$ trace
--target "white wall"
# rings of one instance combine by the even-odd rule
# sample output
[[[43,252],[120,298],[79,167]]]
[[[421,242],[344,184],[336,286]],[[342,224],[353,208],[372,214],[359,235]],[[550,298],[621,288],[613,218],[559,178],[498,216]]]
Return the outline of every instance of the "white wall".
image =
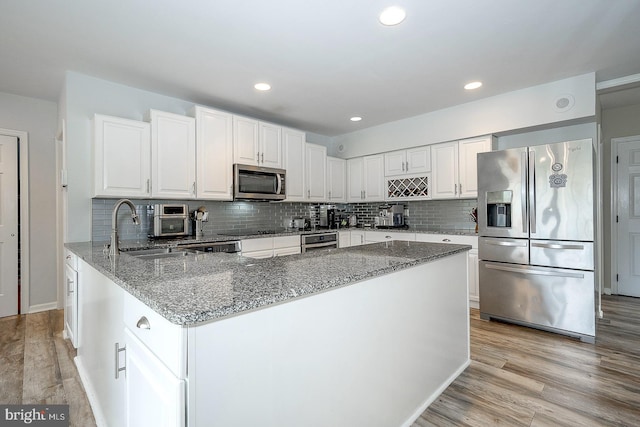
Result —
[[[508,93],[397,121],[335,137],[330,154],[338,157],[349,158],[388,151],[395,149],[406,148],[490,134],[496,134],[545,125],[575,120],[596,119],[595,73],[591,73],[575,77]],[[574,107],[564,111],[557,111],[555,104],[556,99],[565,94],[571,94],[575,100]]]
[[[555,143],[583,139],[591,139],[597,142],[597,124],[595,121],[588,123],[554,128],[501,136],[497,138],[497,146],[493,148],[499,150],[505,149]]]
[[[616,138],[640,135],[640,104],[624,107],[602,110],[603,176],[604,180],[603,187],[603,211],[604,247],[603,251],[604,257],[604,286],[611,289],[611,283],[612,267],[610,258],[611,248],[611,241],[610,236],[613,231],[611,225],[611,178],[612,174],[611,163],[611,139]]]
[[[0,128],[27,132],[29,139],[29,202],[31,209],[29,216],[30,242],[30,288],[29,301],[31,306],[55,304],[57,300],[56,198],[55,139],[56,131],[57,107],[55,103],[47,101],[3,93],[0,93]],[[30,308],[25,308],[25,313]]]

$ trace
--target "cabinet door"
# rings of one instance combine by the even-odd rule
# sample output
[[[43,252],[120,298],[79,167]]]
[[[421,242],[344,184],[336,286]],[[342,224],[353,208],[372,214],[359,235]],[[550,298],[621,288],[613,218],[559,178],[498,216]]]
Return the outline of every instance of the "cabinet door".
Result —
[[[186,386],[184,380],[179,379],[143,344],[126,328],[126,427],[149,426],[181,427],[185,425],[186,400],[185,402]]]
[[[289,129],[283,128],[282,132],[283,150],[283,166],[286,171],[286,201],[306,201],[305,174],[305,133]]]
[[[434,199],[458,198],[458,142],[450,142],[452,143],[436,144],[432,146],[432,176],[433,180],[432,197]]]
[[[65,330],[67,334],[67,337],[71,342],[74,348],[78,348],[78,336],[77,332],[78,326],[77,313],[78,315],[78,273],[69,265],[65,264],[65,303],[64,314]]]
[[[362,202],[364,198],[364,184],[363,180],[364,176],[364,159],[360,157],[347,160],[347,175],[348,183],[347,188],[348,194],[347,196],[348,202]]]
[[[339,234],[339,248],[345,248],[351,246],[351,232],[349,231],[340,231]]]
[[[150,127],[149,123],[95,114],[94,119],[94,145],[93,149],[94,165],[94,196],[117,197],[149,197],[151,152]]]
[[[407,173],[406,169],[407,165],[406,153],[405,149],[384,154],[385,164],[385,171],[384,175],[387,176],[401,175]]]
[[[385,191],[384,168],[384,159],[383,155],[377,155],[375,156],[366,156],[364,159],[364,192],[365,200],[370,201],[384,201]]]
[[[306,144],[306,159],[305,164],[306,174],[307,200],[312,201],[326,201],[326,147],[313,144]]]
[[[259,138],[260,144],[259,143],[260,151],[260,165],[265,167],[280,168],[282,167],[282,152],[281,131],[281,127],[266,123],[260,123],[260,134]]]
[[[491,137],[484,137],[459,141],[459,186],[458,190],[460,197],[467,198],[473,198],[477,197],[477,154],[479,153],[491,151]]]
[[[426,146],[412,149],[406,151],[406,160],[407,164],[406,171],[411,174],[418,173],[423,173],[431,171],[431,146]]]
[[[327,192],[328,190],[327,199],[331,202],[347,202],[346,191],[346,161],[342,159],[330,157],[327,157]]]
[[[234,163],[253,165],[258,165],[259,155],[259,121],[237,116],[233,116],[233,136],[234,158]]]
[[[159,111],[151,110],[152,170],[152,197],[173,198],[195,198],[195,161],[196,157],[195,128],[195,118]]]
[[[350,246],[354,246],[363,245],[365,242],[365,232],[363,231],[351,231],[350,238]]]
[[[197,199],[221,200],[232,200],[233,196],[232,191],[233,171],[232,166],[233,162],[232,115],[224,112],[196,106],[195,110],[196,124],[196,195]]]

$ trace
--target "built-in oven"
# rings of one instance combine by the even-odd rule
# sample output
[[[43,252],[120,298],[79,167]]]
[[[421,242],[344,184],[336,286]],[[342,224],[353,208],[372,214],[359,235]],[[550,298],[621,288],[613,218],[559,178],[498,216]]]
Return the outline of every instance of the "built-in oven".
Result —
[[[286,198],[285,185],[285,179],[286,171],[283,169],[270,168],[248,165],[234,164],[234,200],[283,200]]]
[[[187,236],[189,233],[189,226],[188,205],[184,204],[154,204],[154,228],[153,233],[154,237],[172,237]]]
[[[327,232],[323,233],[305,234],[301,235],[301,252],[303,253],[308,252],[313,250],[338,248],[338,232]]]

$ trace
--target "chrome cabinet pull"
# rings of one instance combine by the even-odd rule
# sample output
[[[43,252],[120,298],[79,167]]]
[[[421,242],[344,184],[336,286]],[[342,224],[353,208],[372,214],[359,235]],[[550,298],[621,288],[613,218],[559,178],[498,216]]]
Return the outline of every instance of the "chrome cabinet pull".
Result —
[[[457,192],[457,184],[454,184],[454,195],[455,195],[459,194]]]
[[[264,153],[261,153],[261,163],[265,164],[264,163]]]
[[[462,185],[463,184],[459,183],[459,190],[461,196],[462,194]]]
[[[74,282],[73,280],[69,279],[67,279],[67,295],[73,294],[74,292],[73,287],[71,286]]]
[[[119,354],[124,351],[126,356],[126,345],[121,348],[119,347],[119,343],[115,342],[115,379],[119,379],[120,372],[122,372],[126,371],[126,366],[120,367],[119,361],[120,359]]]
[[[147,179],[146,182],[146,192],[149,193],[150,193],[151,189],[150,188],[150,179]]]
[[[145,316],[142,316],[138,321],[136,325],[137,327],[141,329],[145,329],[149,330],[150,328],[150,324],[148,320]]]
[[[451,240],[447,238],[446,238],[441,241],[445,242],[451,242]]]
[[[256,157],[256,163],[260,163],[260,154],[261,153],[257,152]]]

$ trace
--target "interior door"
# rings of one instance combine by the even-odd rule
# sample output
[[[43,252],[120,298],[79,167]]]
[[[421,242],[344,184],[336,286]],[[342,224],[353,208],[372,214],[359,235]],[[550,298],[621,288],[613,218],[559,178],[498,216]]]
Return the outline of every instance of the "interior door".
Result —
[[[0,317],[18,314],[18,290],[19,286],[18,269],[18,182],[17,158],[18,139],[13,136],[0,135]]]
[[[618,294],[640,297],[640,136],[637,140],[618,143],[617,155],[618,159],[617,190],[617,254]]]

